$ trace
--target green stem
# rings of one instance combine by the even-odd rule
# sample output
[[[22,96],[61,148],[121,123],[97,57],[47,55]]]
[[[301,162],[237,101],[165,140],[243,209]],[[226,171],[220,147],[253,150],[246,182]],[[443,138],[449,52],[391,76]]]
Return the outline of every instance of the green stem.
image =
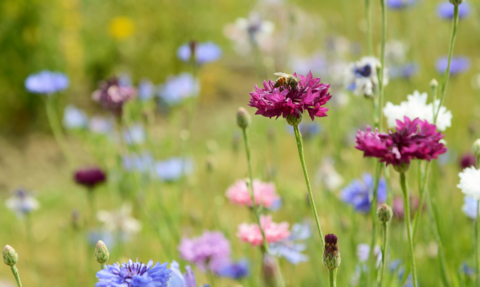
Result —
[[[318,232],[319,235],[322,243],[322,252],[325,247],[325,241],[321,227],[316,207],[315,202],[312,191],[308,174],[307,168],[305,162],[303,146],[303,142],[302,138],[298,125],[294,126],[293,126],[296,139],[297,147],[299,155],[300,160],[302,167],[306,183],[309,196],[310,202],[315,219]]]
[[[329,270],[329,287],[336,287],[336,273],[337,269],[333,269],[335,270]]]
[[[371,21],[371,9],[370,0],[365,0],[366,12],[366,16],[367,34],[366,38],[367,42],[367,49],[368,55],[372,55],[373,53],[372,42],[373,42],[372,38]]]
[[[105,269],[105,265],[106,267],[105,263],[101,263],[100,266],[101,264],[101,270]]]
[[[368,283],[372,282],[372,278],[376,278],[376,262],[374,254],[375,245],[377,240],[377,233],[378,229],[376,211],[378,196],[378,189],[380,178],[382,168],[383,164],[377,161],[375,169],[375,173],[374,186],[372,201],[371,206],[372,230],[372,238],[370,246],[369,257],[369,261],[370,271],[368,275]]]
[[[459,19],[459,9],[458,5],[454,5],[454,11],[453,24],[451,38],[449,48],[448,61],[446,70],[444,74],[442,86],[440,91],[441,95],[439,106],[438,106],[434,121],[436,124],[436,120],[438,116],[440,109],[443,104],[445,96],[446,90],[447,85],[450,73],[450,69],[452,56],[456,38],[457,30]]]
[[[95,224],[94,225],[95,219],[95,213],[96,213],[95,209],[94,190],[91,188],[90,187],[87,191],[88,195],[88,202],[90,209],[90,215],[91,213],[90,220],[90,227],[93,228]]]
[[[479,287],[480,286],[479,275],[479,264],[478,249],[479,251],[478,244],[478,236],[480,220],[480,210],[479,204],[480,206],[480,200],[478,201],[477,202],[476,216],[475,229],[475,245],[474,243],[475,249],[475,272],[476,276],[475,287]]]
[[[379,128],[381,132],[382,128],[382,116],[381,118],[382,113],[384,93],[384,78],[385,60],[386,38],[386,30],[387,22],[386,17],[385,0],[380,0],[381,7],[382,13],[382,30],[381,53],[380,63],[381,62],[380,72],[378,76],[379,80],[379,99],[378,108],[377,113],[378,111]]]
[[[22,287],[21,280],[20,282],[20,277],[18,271],[18,270],[14,264],[12,267],[11,265],[11,269],[14,276],[16,280],[17,284],[18,287]]]
[[[381,269],[379,287],[382,287],[385,274],[385,268],[387,259],[388,251],[388,222],[384,222],[382,223],[383,229],[383,246],[382,255],[383,253],[382,260],[382,265]]]
[[[404,197],[404,218],[406,223],[407,233],[409,243],[409,247],[411,262],[412,277],[413,285],[415,287],[417,287],[417,276],[415,263],[414,250],[413,244],[412,231],[410,219],[410,212],[409,193],[406,184],[406,179],[405,172],[401,172],[400,175],[400,182],[402,189]]]
[[[60,124],[56,112],[54,100],[55,100],[55,95],[52,94],[47,96],[46,105],[46,110],[48,121],[55,139],[61,151],[67,160],[67,161],[71,170],[74,167],[72,158],[70,153],[65,142],[65,138]]]

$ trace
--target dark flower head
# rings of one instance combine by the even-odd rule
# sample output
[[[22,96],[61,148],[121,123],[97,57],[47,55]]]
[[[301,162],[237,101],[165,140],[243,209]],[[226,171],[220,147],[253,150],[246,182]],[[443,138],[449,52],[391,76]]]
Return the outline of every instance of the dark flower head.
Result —
[[[101,106],[106,109],[111,111],[111,112],[119,117],[122,113],[124,103],[136,96],[136,89],[130,86],[121,83],[119,78],[115,77],[107,81],[102,81],[99,86],[99,89],[93,92],[92,97],[95,101],[100,103]]]
[[[121,264],[117,263],[108,266],[104,269],[98,272],[96,276],[100,280],[94,287],[110,287],[114,286],[135,287],[166,287],[171,276],[172,271],[167,268],[167,263],[161,264],[157,263],[154,267],[151,259],[147,265],[142,263],[129,261],[130,262]]]
[[[329,270],[332,270],[337,269],[341,262],[340,253],[338,247],[337,240],[338,240],[336,235],[332,234],[327,234],[325,237],[325,247],[323,257],[323,263],[325,267]]]
[[[465,153],[467,154],[462,155],[459,163],[462,170],[468,167],[472,167],[470,166],[476,167],[476,156],[470,153]]]
[[[444,137],[441,133],[436,131],[436,126],[427,122],[417,118],[412,121],[408,117],[404,117],[404,121],[397,120],[396,132],[379,133],[377,129],[374,133],[368,126],[366,132],[358,131],[356,138],[356,148],[363,151],[365,157],[375,157],[380,159],[380,162],[384,162],[388,165],[391,164],[397,167],[409,164],[412,159],[428,160],[435,159],[440,155],[446,152],[447,148],[439,141]]]
[[[293,74],[294,77],[298,79],[298,83],[294,89],[294,85],[287,85],[275,87],[275,82],[271,80],[265,81],[263,84],[264,88],[259,88],[256,84],[254,89],[250,94],[251,96],[249,106],[257,108],[256,114],[262,115],[270,118],[275,117],[277,118],[281,116],[285,118],[289,117],[300,118],[304,111],[307,110],[312,120],[316,117],[326,117],[328,108],[322,106],[326,104],[332,97],[328,92],[330,85],[326,84],[320,83],[320,78],[314,78],[310,71],[307,76]]]
[[[99,184],[103,183],[106,179],[106,175],[101,169],[97,168],[86,168],[84,169],[80,169],[76,171],[74,177],[76,182],[81,185],[85,186],[88,188],[93,188]]]

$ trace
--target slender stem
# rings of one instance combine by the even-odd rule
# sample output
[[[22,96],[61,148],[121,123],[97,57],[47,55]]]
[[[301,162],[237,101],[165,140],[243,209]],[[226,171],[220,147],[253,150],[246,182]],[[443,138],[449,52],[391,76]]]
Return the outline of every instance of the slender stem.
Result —
[[[415,262],[413,242],[412,233],[412,231],[410,219],[410,212],[409,193],[406,184],[406,179],[405,172],[401,172],[400,175],[400,182],[402,189],[404,197],[404,218],[406,223],[407,233],[409,244],[409,246],[411,261],[412,279],[414,287],[417,287],[417,278]]]
[[[476,214],[475,231],[475,242],[474,247],[475,245],[475,272],[476,276],[475,287],[479,287],[480,286],[479,275],[479,264],[478,249],[479,251],[478,244],[478,236],[480,220],[480,209],[479,204],[480,206],[480,200],[478,201],[477,202]]]
[[[325,241],[321,227],[316,207],[315,202],[312,191],[308,174],[307,168],[305,162],[303,146],[303,142],[302,138],[298,125],[294,126],[293,126],[296,139],[298,152],[304,175],[306,183],[312,209],[315,218],[316,224],[318,231],[322,244],[322,252],[325,247]]]
[[[54,105],[55,95],[47,95],[46,104],[46,111],[49,124],[55,139],[60,148],[61,151],[65,157],[71,169],[73,169],[73,161],[70,153],[66,145],[64,135],[56,113],[56,110]]]
[[[88,202],[90,209],[90,227],[92,227],[93,228],[95,224],[94,225],[95,219],[95,212],[96,214],[95,205],[94,192],[93,188],[89,188],[87,191],[88,195]]]
[[[372,278],[376,278],[376,262],[374,254],[374,251],[377,240],[377,236],[378,226],[377,221],[376,210],[378,198],[378,189],[380,178],[382,168],[383,164],[377,161],[376,163],[374,184],[373,195],[371,205],[372,230],[372,238],[370,246],[369,257],[369,261],[370,271],[368,274],[368,282],[370,283],[372,282]]]
[[[440,273],[442,281],[445,287],[449,287],[450,285],[447,270],[447,262],[442,242],[440,236],[440,232],[439,227],[437,223],[438,219],[437,218],[438,211],[437,207],[434,211],[434,206],[435,200],[431,200],[428,192],[428,188],[425,189],[426,197],[426,203],[431,223],[432,232],[436,241],[438,248],[438,257],[440,265]]]
[[[443,104],[445,96],[446,90],[447,85],[450,73],[450,69],[452,56],[456,38],[457,30],[459,19],[459,9],[458,5],[454,5],[454,11],[453,24],[451,38],[450,42],[448,58],[447,67],[443,77],[443,81],[442,86],[440,91],[441,95],[439,106],[438,106],[434,121],[436,122],[440,109]]]
[[[381,269],[379,287],[382,287],[385,273],[385,267],[387,262],[388,248],[388,222],[384,222],[382,223],[383,231],[383,246],[382,255],[383,253],[382,260],[382,265]]]
[[[329,287],[336,287],[336,273],[337,269],[333,269],[335,270],[329,270]]]
[[[105,265],[106,267],[105,263],[101,263],[100,266],[101,264],[101,270],[105,269]]]
[[[382,128],[382,116],[381,118],[382,113],[384,94],[384,81],[385,59],[386,37],[386,30],[387,22],[386,17],[385,0],[380,0],[381,7],[382,13],[382,29],[381,52],[381,56],[380,61],[381,63],[380,72],[378,76],[379,80],[379,93],[378,108],[377,113],[378,111],[379,128],[381,132]]]
[[[11,269],[14,276],[16,280],[17,284],[18,287],[22,287],[21,280],[20,282],[20,277],[18,271],[18,270],[14,264],[12,267],[11,265]]]
[[[366,36],[367,44],[367,51],[368,55],[372,55],[373,53],[373,49],[372,45],[373,40],[372,39],[371,20],[371,9],[370,0],[365,0],[366,12],[367,38]]]

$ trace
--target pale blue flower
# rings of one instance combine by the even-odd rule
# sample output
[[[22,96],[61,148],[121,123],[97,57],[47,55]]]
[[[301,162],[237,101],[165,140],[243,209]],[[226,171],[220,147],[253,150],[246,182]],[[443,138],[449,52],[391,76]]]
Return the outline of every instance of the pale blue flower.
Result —
[[[173,261],[170,265],[170,270],[172,271],[170,279],[167,286],[170,287],[197,287],[196,278],[195,274],[194,273],[190,266],[185,266],[186,273],[182,274],[182,273],[179,268],[179,264],[175,261]],[[203,285],[199,287],[209,287],[209,285]]]
[[[464,213],[466,215],[471,219],[475,220],[476,218],[477,209],[478,201],[469,196],[465,196],[464,199],[464,205],[462,206],[462,210]]]
[[[143,79],[139,82],[138,89],[138,95],[139,99],[144,101],[153,98],[156,92],[156,88],[152,81],[151,81],[147,79]]]
[[[144,143],[146,139],[146,133],[144,128],[141,124],[135,123],[137,124],[133,124],[129,127],[123,130],[123,137],[125,141],[128,145],[139,145]]]
[[[167,78],[165,84],[161,85],[159,91],[159,98],[169,105],[177,105],[187,98],[193,97],[197,96],[200,90],[200,85],[198,80],[194,78],[191,74],[187,73],[182,73],[177,76],[171,76]]]
[[[44,94],[50,94],[61,91],[69,87],[69,79],[65,74],[61,73],[53,72],[45,70],[35,74],[33,74],[27,77],[25,81],[25,86],[28,91],[33,93]]]
[[[454,5],[449,2],[441,2],[437,7],[437,12],[439,17],[443,19],[452,19],[454,16]],[[469,15],[470,13],[470,7],[468,3],[467,2],[463,2],[458,6],[459,10],[459,17],[460,19],[465,17]]]
[[[291,231],[291,235],[286,239],[269,245],[270,249],[270,253],[278,257],[284,257],[288,261],[293,264],[297,264],[308,261],[308,256],[302,253],[308,247],[302,242],[306,240],[311,236],[311,232],[308,223],[304,222],[305,223],[298,223],[293,225]]]
[[[101,240],[110,248],[112,248],[116,245],[116,241],[114,235],[110,232],[105,230],[99,229],[89,231],[87,239],[89,244],[93,247],[95,247],[98,241]]]
[[[465,56],[453,56],[451,60],[450,69],[450,75],[454,75],[459,74],[465,72],[470,68],[471,64],[471,62],[469,58]],[[446,71],[448,63],[448,58],[449,57],[445,56],[440,58],[436,61],[436,69],[439,73],[443,74]]]
[[[21,219],[25,216],[29,214],[34,210],[38,209],[40,205],[37,200],[33,197],[31,192],[21,188],[18,188],[11,197],[7,199],[5,203],[7,207],[11,210]]]
[[[414,62],[410,62],[402,65],[393,65],[389,67],[389,74],[390,78],[394,79],[397,78],[402,78],[406,79],[410,78],[418,73],[419,69],[419,65],[418,64]]]
[[[386,3],[387,7],[394,10],[399,10],[411,7],[411,6],[415,5],[415,0],[387,0]]]
[[[187,158],[174,157],[164,161],[157,161],[154,165],[154,169],[155,173],[158,177],[160,179],[164,181],[174,181],[180,179],[183,175],[187,175],[193,172],[193,161]]]
[[[196,63],[200,64],[204,64],[210,62],[216,61],[222,56],[222,51],[219,46],[211,42],[199,43],[196,42],[192,43],[187,43],[181,46],[177,51],[177,55],[182,61],[186,62],[190,61],[191,55],[191,49],[193,45],[195,52],[195,57]]]
[[[67,105],[64,110],[63,125],[66,129],[82,129],[88,127],[89,121],[88,117],[84,111],[75,107],[74,105]]]
[[[370,212],[372,199],[374,190],[374,180],[372,175],[365,173],[361,181],[357,179],[351,182],[351,184],[343,189],[341,193],[342,200],[348,204],[352,205],[357,212],[366,213]],[[387,196],[387,192],[386,181],[382,178],[379,182],[377,193],[377,202],[382,203],[386,201]]]
[[[152,155],[148,152],[144,152],[139,155],[137,154],[127,155],[122,157],[123,165],[124,169],[128,171],[146,172],[150,170],[154,165],[154,159]]]
[[[240,260],[236,262],[228,262],[222,266],[218,268],[219,269],[215,272],[218,276],[231,278],[237,280],[239,280],[248,276],[249,274],[249,264],[248,260],[243,259],[245,260]]]

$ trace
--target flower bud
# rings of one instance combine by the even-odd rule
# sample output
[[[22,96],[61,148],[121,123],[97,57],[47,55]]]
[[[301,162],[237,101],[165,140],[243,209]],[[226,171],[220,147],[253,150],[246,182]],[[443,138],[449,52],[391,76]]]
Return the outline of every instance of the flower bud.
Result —
[[[275,258],[271,255],[267,253],[264,253],[262,263],[262,277],[264,281],[264,285],[268,287],[272,287],[277,286],[278,272],[276,263]]]
[[[476,157],[480,157],[480,139],[477,139],[474,143],[472,149],[473,153],[475,156]]]
[[[251,118],[248,112],[242,107],[240,107],[237,112],[237,123],[240,128],[244,129],[248,127],[251,121]]]
[[[107,247],[103,241],[99,240],[96,246],[95,251],[95,257],[98,263],[103,264],[108,261],[109,257],[109,252],[107,248]]]
[[[339,249],[338,250],[337,238],[338,237],[333,234],[327,234],[325,237],[325,247],[323,257],[323,263],[326,268],[331,271],[336,269],[340,266],[341,260]]]
[[[462,0],[449,0],[451,4],[452,3],[454,5],[459,5],[464,1]]]
[[[405,163],[402,163],[398,165],[393,165],[394,169],[395,170],[400,173],[406,173],[404,172],[408,171],[410,164],[403,162]]]
[[[299,115],[288,115],[286,119],[288,124],[295,127],[296,126],[298,126],[302,121],[302,114],[297,114]]]
[[[386,204],[383,204],[377,211],[377,215],[380,222],[385,223],[391,220],[391,219],[393,215],[392,209]]]
[[[438,85],[438,83],[436,79],[432,79],[430,83],[430,86],[432,90],[437,89]]]
[[[18,259],[18,255],[12,247],[8,245],[6,245],[3,251],[3,259],[5,264],[9,266],[13,266],[17,263]]]

